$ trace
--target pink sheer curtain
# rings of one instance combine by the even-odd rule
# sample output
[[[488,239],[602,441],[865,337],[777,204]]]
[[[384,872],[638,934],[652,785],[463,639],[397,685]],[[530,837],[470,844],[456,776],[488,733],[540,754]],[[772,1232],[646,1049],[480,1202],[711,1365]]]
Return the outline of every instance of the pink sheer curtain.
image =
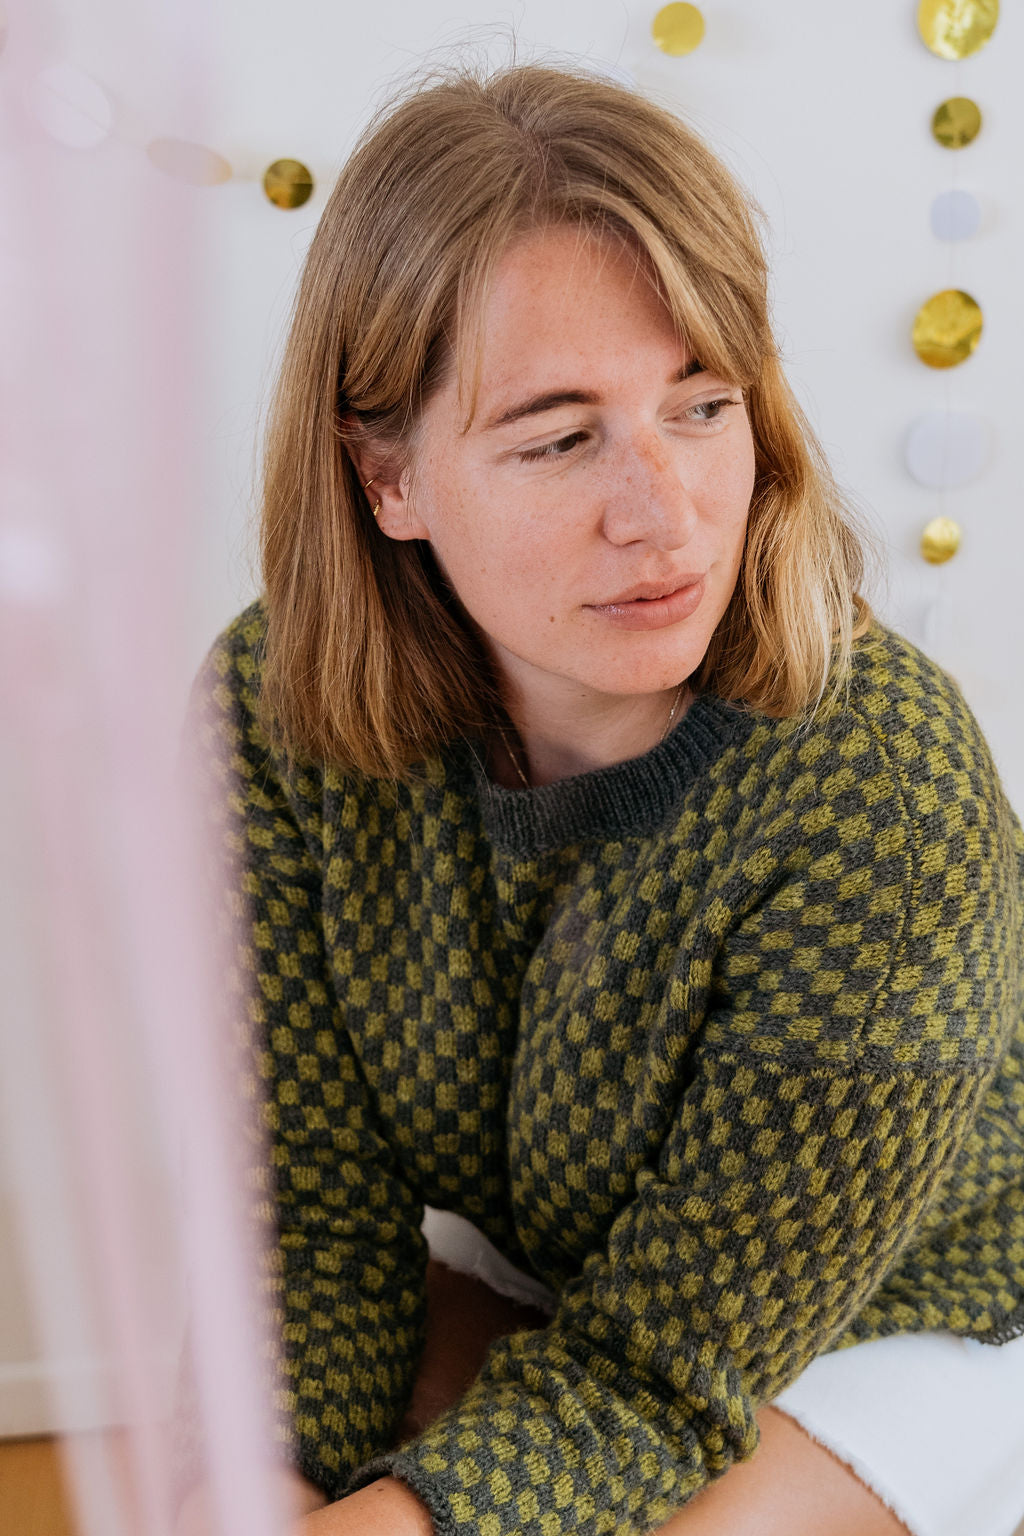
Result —
[[[63,59],[61,18],[42,0],[8,6],[6,42],[0,55],[0,166],[4,187],[0,240],[0,691],[1,921],[0,1110],[16,1245],[82,1536],[170,1536],[176,1500],[174,1390],[183,1364],[199,1474],[213,1483],[223,1536],[270,1536],[284,1528],[268,1474],[272,1460],[256,1276],[261,1235],[249,1212],[244,1149],[254,1134],[233,1072],[233,1006],[224,986],[229,947],[214,943],[198,894],[213,859],[179,768],[183,711],[197,653],[188,631],[199,539],[199,452],[204,436],[204,202],[217,192],[176,183],[151,167],[141,146],[116,132],[119,93],[112,88],[115,132],[91,148],[73,147],[50,134],[39,117],[40,71]],[[194,123],[205,95],[204,0],[136,3],[130,24],[163,70],[164,102],[179,99]],[[110,1437],[72,1429],[120,1425],[116,1457]]]

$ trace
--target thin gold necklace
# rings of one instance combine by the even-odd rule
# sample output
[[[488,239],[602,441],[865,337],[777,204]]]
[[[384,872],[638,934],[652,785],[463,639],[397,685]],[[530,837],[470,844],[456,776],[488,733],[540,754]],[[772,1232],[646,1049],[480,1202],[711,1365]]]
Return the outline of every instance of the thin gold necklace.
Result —
[[[530,784],[510,746],[505,730],[498,724],[498,729],[503,741],[508,756],[525,787],[530,788]],[[682,693],[685,681],[679,686],[664,730],[658,744],[664,741],[677,709]]]

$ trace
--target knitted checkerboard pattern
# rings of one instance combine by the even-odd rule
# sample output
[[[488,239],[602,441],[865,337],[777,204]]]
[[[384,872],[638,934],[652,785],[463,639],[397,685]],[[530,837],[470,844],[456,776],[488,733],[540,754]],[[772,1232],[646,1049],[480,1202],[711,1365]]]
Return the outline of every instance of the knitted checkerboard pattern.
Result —
[[[953,679],[905,639],[878,623],[857,643],[848,700],[803,728],[702,694],[663,743],[639,759],[534,790],[493,785],[469,740],[430,760],[422,786],[363,780],[327,765],[288,772],[266,741],[253,714],[267,618],[257,599],[216,638],[192,690],[194,737],[212,789],[211,835],[229,858],[236,989],[248,1006],[251,1077],[269,1139],[267,1188],[278,1238],[266,1282],[284,1354],[276,1431],[285,1454],[333,1500],[383,1475],[399,1476],[421,1496],[442,1536],[626,1536],[648,1532],[759,1444],[755,1414],[821,1353],[896,1332],[944,1328],[994,1344],[1024,1331],[1024,838],[981,732]],[[416,1438],[392,1445],[414,1382],[425,1331],[424,1203],[465,1214],[512,1260],[558,1293],[551,1324],[496,1340],[466,1396]]]

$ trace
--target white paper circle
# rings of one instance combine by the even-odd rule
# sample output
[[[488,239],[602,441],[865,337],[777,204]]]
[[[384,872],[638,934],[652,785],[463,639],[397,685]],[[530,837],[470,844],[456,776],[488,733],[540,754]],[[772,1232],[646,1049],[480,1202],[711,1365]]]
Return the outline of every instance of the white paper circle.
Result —
[[[933,489],[949,489],[969,483],[981,473],[985,465],[988,447],[988,434],[986,424],[982,419],[962,413],[935,411],[920,417],[909,429],[905,444],[905,462],[910,473],[920,484]]]
[[[939,239],[954,241],[970,238],[976,233],[981,221],[981,214],[979,204],[972,194],[961,190],[952,190],[936,196],[931,206],[931,229]]]
[[[109,136],[112,118],[111,106],[102,88],[88,75],[69,64],[59,63],[42,69],[29,84],[29,106],[44,130],[56,141],[72,148],[93,148]]]

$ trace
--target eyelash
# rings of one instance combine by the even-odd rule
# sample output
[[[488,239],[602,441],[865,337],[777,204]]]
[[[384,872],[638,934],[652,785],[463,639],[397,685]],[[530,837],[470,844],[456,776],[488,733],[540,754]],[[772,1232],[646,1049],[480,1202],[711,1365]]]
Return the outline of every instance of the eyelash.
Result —
[[[520,451],[516,456],[522,461],[538,461],[546,459],[569,458],[569,453],[557,453],[553,452],[562,444],[568,442],[577,437],[582,437],[587,434],[580,430],[536,449]],[[713,406],[722,407],[739,404],[742,402],[726,399],[718,399],[698,403],[689,409],[696,410]],[[709,426],[721,419],[721,412],[715,416],[703,419],[704,424]]]

